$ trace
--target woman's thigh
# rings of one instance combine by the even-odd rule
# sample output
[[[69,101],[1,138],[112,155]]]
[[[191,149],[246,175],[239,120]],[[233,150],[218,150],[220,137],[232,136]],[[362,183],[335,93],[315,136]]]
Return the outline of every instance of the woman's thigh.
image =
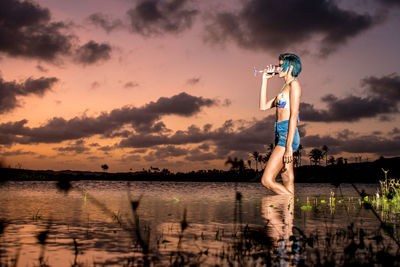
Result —
[[[273,151],[268,161],[265,169],[264,176],[271,176],[267,178],[269,178],[274,179],[278,173],[279,173],[283,166],[283,157],[285,150],[285,148],[281,146],[276,146]]]

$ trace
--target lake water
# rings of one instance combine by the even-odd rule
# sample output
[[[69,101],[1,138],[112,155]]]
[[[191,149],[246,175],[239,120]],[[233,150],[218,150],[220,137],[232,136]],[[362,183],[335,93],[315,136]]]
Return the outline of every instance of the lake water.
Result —
[[[18,266],[37,266],[42,255],[42,262],[52,266],[70,266],[80,264],[85,266],[104,265],[118,265],[128,264],[130,259],[140,259],[144,248],[137,244],[137,237],[135,229],[139,229],[141,237],[148,244],[153,265],[169,265],[178,251],[190,258],[195,258],[204,265],[225,264],[218,255],[227,251],[233,236],[247,226],[256,229],[262,229],[278,249],[284,242],[288,242],[290,235],[300,235],[293,227],[300,229],[306,235],[325,234],[333,229],[345,229],[352,223],[368,232],[379,231],[380,223],[370,210],[363,208],[358,195],[352,186],[344,184],[337,188],[329,184],[295,184],[296,193],[294,198],[275,196],[258,183],[240,183],[136,182],[82,181],[73,183],[73,189],[67,193],[58,191],[55,186],[55,182],[9,182],[0,186],[0,218],[5,228],[1,238],[1,262],[9,262],[13,259],[18,259]],[[378,184],[356,184],[357,188],[371,194],[375,194]],[[139,227],[135,222],[130,202],[138,200],[139,205],[136,211]],[[48,231],[48,236],[43,245],[39,245],[37,235],[44,231]],[[188,227],[181,233],[181,225],[185,214]],[[235,199],[237,191],[241,193],[240,202]],[[332,204],[331,191],[335,194],[335,200]]]

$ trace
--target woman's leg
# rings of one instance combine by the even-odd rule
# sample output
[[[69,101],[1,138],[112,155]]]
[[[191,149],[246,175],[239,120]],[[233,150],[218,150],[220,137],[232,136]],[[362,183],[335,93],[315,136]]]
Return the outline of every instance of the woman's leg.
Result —
[[[281,146],[277,145],[273,151],[268,162],[263,174],[261,181],[263,185],[277,194],[291,194],[293,193],[286,188],[286,187],[281,184],[276,182],[275,179],[276,177],[279,173],[283,166],[283,157],[285,150],[285,148]]]
[[[294,194],[294,175],[293,166],[293,162],[285,165],[285,169],[286,170],[282,171],[281,175],[283,183],[283,184],[287,189],[289,191],[293,194]]]

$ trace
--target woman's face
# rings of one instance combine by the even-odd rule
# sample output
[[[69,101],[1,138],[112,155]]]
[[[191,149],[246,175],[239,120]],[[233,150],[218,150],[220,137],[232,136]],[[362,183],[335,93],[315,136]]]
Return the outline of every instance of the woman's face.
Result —
[[[279,70],[278,68],[279,72],[279,77],[281,77],[281,78],[286,76],[288,71],[287,69],[284,73],[283,71],[283,67],[282,69],[284,61],[282,60],[280,60],[279,63]]]

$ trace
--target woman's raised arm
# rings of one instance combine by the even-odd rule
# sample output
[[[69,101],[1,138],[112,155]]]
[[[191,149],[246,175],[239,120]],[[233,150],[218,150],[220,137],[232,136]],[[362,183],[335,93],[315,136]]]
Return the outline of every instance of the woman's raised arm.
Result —
[[[274,104],[275,102],[275,98],[268,100],[267,99],[267,92],[268,80],[274,76],[276,74],[270,74],[267,72],[273,71],[274,67],[270,67],[272,66],[269,67],[264,71],[262,80],[262,84],[260,94],[260,101],[259,106],[260,110],[266,110],[271,108],[275,106]]]

